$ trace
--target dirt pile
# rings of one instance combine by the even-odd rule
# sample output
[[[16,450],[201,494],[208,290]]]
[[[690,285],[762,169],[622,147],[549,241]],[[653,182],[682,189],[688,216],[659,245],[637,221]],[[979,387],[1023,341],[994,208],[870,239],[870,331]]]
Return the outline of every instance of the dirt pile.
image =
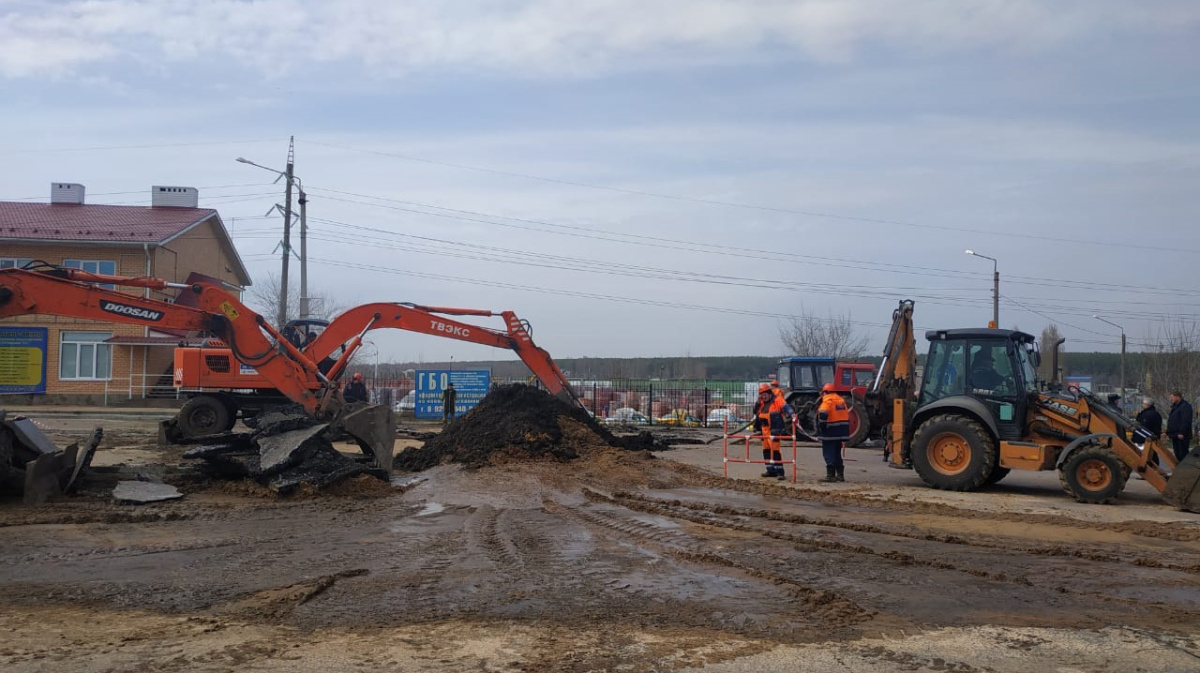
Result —
[[[420,471],[445,463],[457,463],[473,468],[510,460],[547,458],[568,461],[591,449],[609,447],[639,451],[669,448],[646,431],[630,437],[615,436],[579,407],[566,403],[538,389],[520,383],[495,388],[466,416],[452,422],[444,431],[428,440],[421,448],[404,451],[395,457],[395,468],[407,471]]]

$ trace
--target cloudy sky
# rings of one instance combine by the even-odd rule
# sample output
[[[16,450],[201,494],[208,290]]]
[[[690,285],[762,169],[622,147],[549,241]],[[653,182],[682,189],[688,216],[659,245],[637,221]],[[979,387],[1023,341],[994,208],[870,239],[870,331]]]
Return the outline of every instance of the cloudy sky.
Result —
[[[47,199],[50,181],[82,182],[92,203],[148,204],[150,184],[198,186],[202,205],[219,209],[256,279],[278,270],[279,217],[262,217],[282,197],[270,174],[234,161],[239,156],[282,169],[289,135],[296,137],[296,170],[310,194],[312,285],[347,305],[382,300],[515,311],[533,323],[535,340],[556,356],[779,355],[778,326],[792,314],[848,314],[879,348],[897,299],[914,298],[920,328],[984,325],[991,315],[991,262],[963,254],[967,247],[1000,260],[1002,326],[1036,331],[1055,320],[1076,350],[1113,350],[1119,332],[1091,315],[1124,325],[1134,345],[1153,337],[1168,319],[1200,314],[1200,3],[1193,0],[440,0],[62,0],[0,0],[0,200]],[[392,334],[375,338],[384,359],[492,358],[497,352],[426,336]]]

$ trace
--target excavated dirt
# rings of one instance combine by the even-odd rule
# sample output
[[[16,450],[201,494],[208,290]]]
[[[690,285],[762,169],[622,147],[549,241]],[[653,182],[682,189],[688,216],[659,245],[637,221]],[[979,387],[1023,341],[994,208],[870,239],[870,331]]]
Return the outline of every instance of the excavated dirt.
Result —
[[[184,500],[129,508],[81,494],[34,509],[0,501],[0,669],[6,673],[177,671],[221,672],[410,671],[568,672],[615,671],[960,671],[1196,671],[1200,656],[1200,525],[1187,519],[1161,528],[1042,514],[1034,517],[866,498],[768,483],[725,480],[650,453],[617,448],[586,419],[560,414],[538,428],[559,438],[534,445],[572,447],[575,459],[496,449],[462,454],[486,456],[471,470],[452,463],[393,478],[394,486],[367,477],[345,480],[331,489],[286,499],[268,498],[255,481],[192,483]]]
[[[421,471],[444,463],[456,463],[471,468],[520,460],[570,460],[580,457],[580,450],[604,446],[637,451],[660,450],[669,447],[647,432],[620,438],[599,424],[583,409],[566,403],[536,388],[518,383],[499,387],[492,391],[468,414],[452,422],[440,433],[431,438],[419,449],[402,452],[396,459],[394,468],[406,471]]]

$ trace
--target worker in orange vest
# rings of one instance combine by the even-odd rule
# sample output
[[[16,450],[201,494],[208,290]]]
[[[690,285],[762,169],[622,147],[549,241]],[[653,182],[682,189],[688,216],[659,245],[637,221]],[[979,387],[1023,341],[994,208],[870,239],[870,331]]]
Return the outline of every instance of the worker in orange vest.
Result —
[[[774,394],[768,384],[764,383],[759,385],[759,398],[754,408],[755,417],[754,429],[760,432],[766,469],[761,477],[767,478],[774,477],[780,480],[785,480],[785,471],[783,466],[779,440],[774,438],[785,434],[784,412],[786,404],[782,398]]]
[[[843,397],[835,392],[833,383],[826,383],[822,389],[822,395],[817,412],[817,427],[828,475],[820,481],[829,483],[844,482],[844,465],[841,454],[844,444],[849,438],[849,407]]]

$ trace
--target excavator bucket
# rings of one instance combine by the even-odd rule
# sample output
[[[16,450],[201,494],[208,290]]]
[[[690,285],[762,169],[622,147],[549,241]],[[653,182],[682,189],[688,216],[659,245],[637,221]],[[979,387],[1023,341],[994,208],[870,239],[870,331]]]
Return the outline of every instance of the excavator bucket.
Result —
[[[1200,449],[1194,449],[1180,461],[1172,473],[1162,494],[1163,499],[1169,504],[1179,509],[1200,513]]]
[[[356,440],[365,453],[372,457],[375,466],[390,473],[392,467],[395,436],[395,420],[392,408],[386,405],[370,405],[348,411],[340,420],[339,425]]]

